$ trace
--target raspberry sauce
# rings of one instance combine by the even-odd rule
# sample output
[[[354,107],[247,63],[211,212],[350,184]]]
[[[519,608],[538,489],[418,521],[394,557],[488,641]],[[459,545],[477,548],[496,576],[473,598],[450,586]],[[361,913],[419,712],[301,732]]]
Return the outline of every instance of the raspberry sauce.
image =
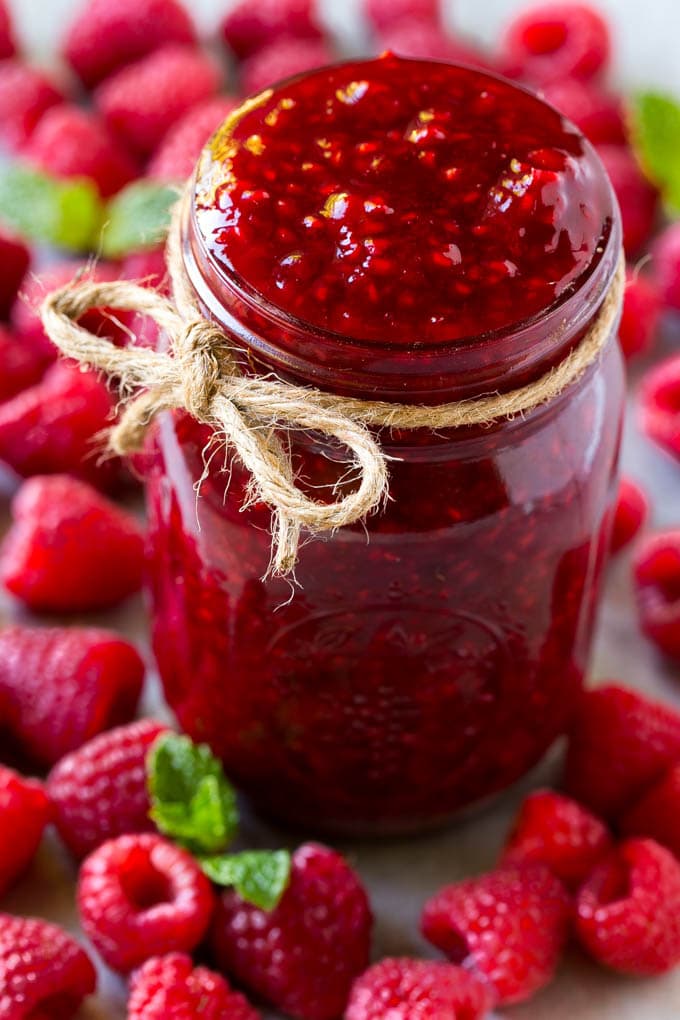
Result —
[[[381,441],[390,459],[390,502],[364,523],[303,544],[294,587],[282,579],[262,580],[270,559],[270,513],[262,504],[242,510],[249,477],[208,431],[183,414],[164,416],[157,431],[158,455],[149,480],[154,646],[168,700],[188,733],[213,745],[233,777],[259,804],[282,819],[347,831],[391,831],[429,825],[509,785],[535,764],[566,726],[584,677],[609,537],[623,402],[622,360],[613,334],[600,360],[555,400],[520,419],[446,433],[382,431]],[[514,387],[539,376],[568,353],[596,315],[619,258],[620,226],[610,187],[595,153],[570,123],[524,91],[476,70],[391,57],[319,71],[276,88],[212,141],[199,164],[194,205],[185,222],[184,264],[206,314],[221,323],[247,355],[245,367],[364,397],[432,403]],[[313,434],[290,438],[300,482],[320,500],[351,484],[340,451]]]

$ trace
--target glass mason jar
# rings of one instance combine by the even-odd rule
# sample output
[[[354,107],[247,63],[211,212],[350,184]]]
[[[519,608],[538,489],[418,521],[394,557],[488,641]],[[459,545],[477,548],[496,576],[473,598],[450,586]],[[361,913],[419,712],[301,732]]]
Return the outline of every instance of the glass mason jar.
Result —
[[[533,766],[565,729],[587,667],[615,496],[624,387],[621,358],[614,330],[598,361],[555,399],[515,419],[439,432],[383,430],[379,439],[389,459],[390,500],[366,521],[303,543],[294,579],[264,578],[270,559],[270,512],[260,503],[243,509],[249,478],[231,454],[211,445],[212,433],[185,414],[163,415],[155,434],[159,454],[148,478],[154,648],[168,702],[189,735],[210,744],[223,759],[228,773],[263,809],[282,820],[336,831],[381,833],[431,825],[511,784]],[[339,96],[391,74],[403,82],[456,75],[455,86],[482,95],[497,92],[501,109],[528,106],[539,137],[545,119],[579,141],[578,169],[570,196],[595,223],[587,266],[553,300],[527,315],[527,288],[476,279],[481,301],[473,310],[482,323],[516,292],[515,318],[478,335],[402,344],[399,330],[342,333],[278,304],[217,248],[225,215],[217,192],[206,202],[205,186],[220,159],[228,165],[227,185],[238,176],[238,160],[218,135],[200,165],[194,201],[184,221],[184,265],[206,315],[221,323],[243,355],[245,369],[368,399],[435,404],[518,387],[539,378],[579,342],[599,311],[620,259],[620,227],[612,191],[594,152],[557,114],[523,91],[477,71],[389,59],[320,72],[281,87],[233,129],[265,163],[273,105],[302,83]],[[325,499],[335,487],[350,486],[343,451],[313,434],[294,434],[289,440],[301,486]],[[465,323],[465,309],[452,299],[452,320]],[[259,117],[257,136],[247,118]]]

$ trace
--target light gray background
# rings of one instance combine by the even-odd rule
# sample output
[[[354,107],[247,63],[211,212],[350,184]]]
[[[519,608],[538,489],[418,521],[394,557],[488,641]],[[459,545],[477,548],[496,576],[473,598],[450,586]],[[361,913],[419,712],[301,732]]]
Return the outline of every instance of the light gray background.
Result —
[[[376,916],[376,955],[427,953],[417,934],[417,921],[423,901],[442,884],[492,866],[523,790],[519,789],[505,796],[492,810],[437,835],[387,843],[353,844],[344,847],[369,885]],[[502,1012],[506,1020],[678,1020],[680,1016],[680,969],[665,978],[648,981],[626,980],[600,970],[574,953],[561,969],[557,980],[531,1003]],[[630,588],[630,557],[626,553],[611,566],[591,674],[595,680],[614,676],[680,705],[680,670],[662,662],[638,633]],[[628,83],[654,83],[680,93],[680,62],[678,55],[680,0],[603,0],[598,4],[616,22],[617,74]],[[43,847],[33,868],[20,887],[2,901],[1,909],[50,916],[77,931],[73,897],[74,866],[55,843]],[[624,468],[648,486],[654,501],[654,525],[678,525],[680,518],[680,468],[638,435],[631,404],[624,448]],[[68,15],[77,5],[77,0],[12,0],[24,38],[34,49],[54,50]],[[524,6],[519,0],[456,0],[451,20],[478,36],[492,41],[510,12]],[[81,1013],[82,1020],[124,1020],[126,995],[123,983],[103,970],[100,994]],[[352,36],[359,30],[358,0],[324,0],[326,15]],[[141,604],[137,603],[100,620],[143,641],[145,626]],[[252,820],[243,838],[252,845],[276,845],[286,841],[286,836]],[[189,0],[188,4],[207,28],[228,4],[215,0]],[[680,332],[669,333],[662,342],[667,352],[679,348]],[[17,615],[17,608],[0,599],[0,621]],[[0,478],[0,536],[8,515]],[[549,781],[554,769],[549,762],[540,771],[540,781]],[[148,709],[153,710],[156,699],[152,689]],[[640,369],[635,371],[631,389],[635,388]],[[536,775],[525,783],[525,788],[537,781]]]

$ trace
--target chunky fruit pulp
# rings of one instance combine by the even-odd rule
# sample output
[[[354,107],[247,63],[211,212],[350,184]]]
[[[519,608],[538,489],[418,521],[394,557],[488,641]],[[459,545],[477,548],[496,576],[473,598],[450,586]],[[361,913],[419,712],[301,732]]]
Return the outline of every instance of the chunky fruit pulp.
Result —
[[[357,338],[434,344],[478,336],[542,312],[597,265],[610,191],[582,136],[569,122],[534,96],[483,72],[442,64],[405,61],[389,55],[379,60],[345,65],[300,78],[268,94],[213,141],[200,170],[196,219],[218,262],[269,301],[306,322]]]
[[[159,424],[149,490],[154,646],[167,697],[181,724],[194,738],[208,741],[223,759],[229,773],[263,808],[285,820],[337,830],[389,832],[428,825],[505,787],[526,772],[565,729],[586,668],[614,498],[623,391],[621,359],[613,335],[600,361],[558,398],[524,417],[479,429],[461,429],[442,434],[382,432],[381,440],[390,458],[390,501],[365,522],[303,544],[294,584],[278,577],[264,580],[270,557],[270,514],[259,503],[244,509],[249,478],[209,431],[185,415],[164,415]],[[596,273],[605,248],[611,269],[617,226],[608,193],[597,162],[585,152],[578,191],[565,190],[553,208],[555,220],[574,217],[573,205],[586,205],[593,222],[570,252],[534,258],[528,243],[513,315],[532,311],[533,279],[551,310],[580,279]],[[343,303],[362,322],[378,362],[398,349],[401,373],[417,372],[427,355],[412,329],[423,324],[436,285],[423,287],[418,314],[406,318],[412,340],[386,290],[380,301],[396,326],[381,341],[369,337],[379,322],[348,279],[341,255],[336,266]],[[320,500],[351,484],[341,450],[312,435],[295,434],[290,440],[299,482]],[[479,83],[478,72],[388,59],[347,68],[347,81],[399,76],[405,97],[428,75]],[[485,283],[469,305],[451,289],[445,311],[450,327],[477,310],[487,326],[507,320],[512,288]],[[203,235],[206,265],[223,273],[224,288],[199,297],[218,319],[236,321],[225,268],[212,231]],[[343,358],[351,359],[356,339],[310,328],[317,365],[343,345]],[[529,236],[538,213],[535,199],[521,207],[509,201],[507,237]],[[529,347],[514,374],[501,362],[492,388],[514,385],[532,369]],[[487,388],[489,346],[466,339],[461,346],[479,356],[480,392]],[[551,359],[558,359],[579,331],[563,316]],[[319,103],[341,72],[333,69],[305,80],[320,87]],[[546,119],[545,139],[553,147],[556,113],[532,100]],[[270,346],[275,328],[271,303],[258,323]],[[287,296],[280,302],[282,349],[289,335]],[[223,180],[215,192],[214,216],[223,216]],[[235,182],[240,165],[231,148],[227,170]],[[403,224],[396,226],[409,259],[411,239]],[[251,320],[246,341],[262,363]],[[537,113],[532,123],[537,147],[544,137]],[[368,373],[365,353],[357,354],[357,372]],[[430,381],[435,400],[441,380],[434,369]],[[543,210],[556,189],[542,187]],[[266,257],[264,241],[259,254],[240,253],[242,259]],[[512,100],[525,94],[499,84]],[[253,270],[253,284],[262,287],[265,277]],[[356,142],[348,120],[346,146]],[[509,330],[506,351],[520,334]],[[386,233],[396,254],[400,239]],[[199,205],[207,194],[199,179]],[[234,285],[243,297],[243,278]]]

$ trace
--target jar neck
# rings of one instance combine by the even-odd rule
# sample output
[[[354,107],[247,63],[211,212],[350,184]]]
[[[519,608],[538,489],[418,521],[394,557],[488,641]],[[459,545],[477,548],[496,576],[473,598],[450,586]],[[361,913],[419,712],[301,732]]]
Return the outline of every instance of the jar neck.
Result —
[[[187,208],[182,226],[184,267],[205,316],[220,325],[244,353],[245,363],[257,374],[273,372],[285,380],[359,398],[409,403],[434,404],[474,397],[491,392],[506,392],[537,379],[562,359],[591,325],[614,278],[621,251],[621,221],[614,201],[615,212],[598,249],[598,261],[574,290],[563,295],[553,306],[519,326],[447,345],[412,344],[408,349],[389,343],[367,342],[316,329],[241,288],[237,279],[208,254],[192,208]]]

